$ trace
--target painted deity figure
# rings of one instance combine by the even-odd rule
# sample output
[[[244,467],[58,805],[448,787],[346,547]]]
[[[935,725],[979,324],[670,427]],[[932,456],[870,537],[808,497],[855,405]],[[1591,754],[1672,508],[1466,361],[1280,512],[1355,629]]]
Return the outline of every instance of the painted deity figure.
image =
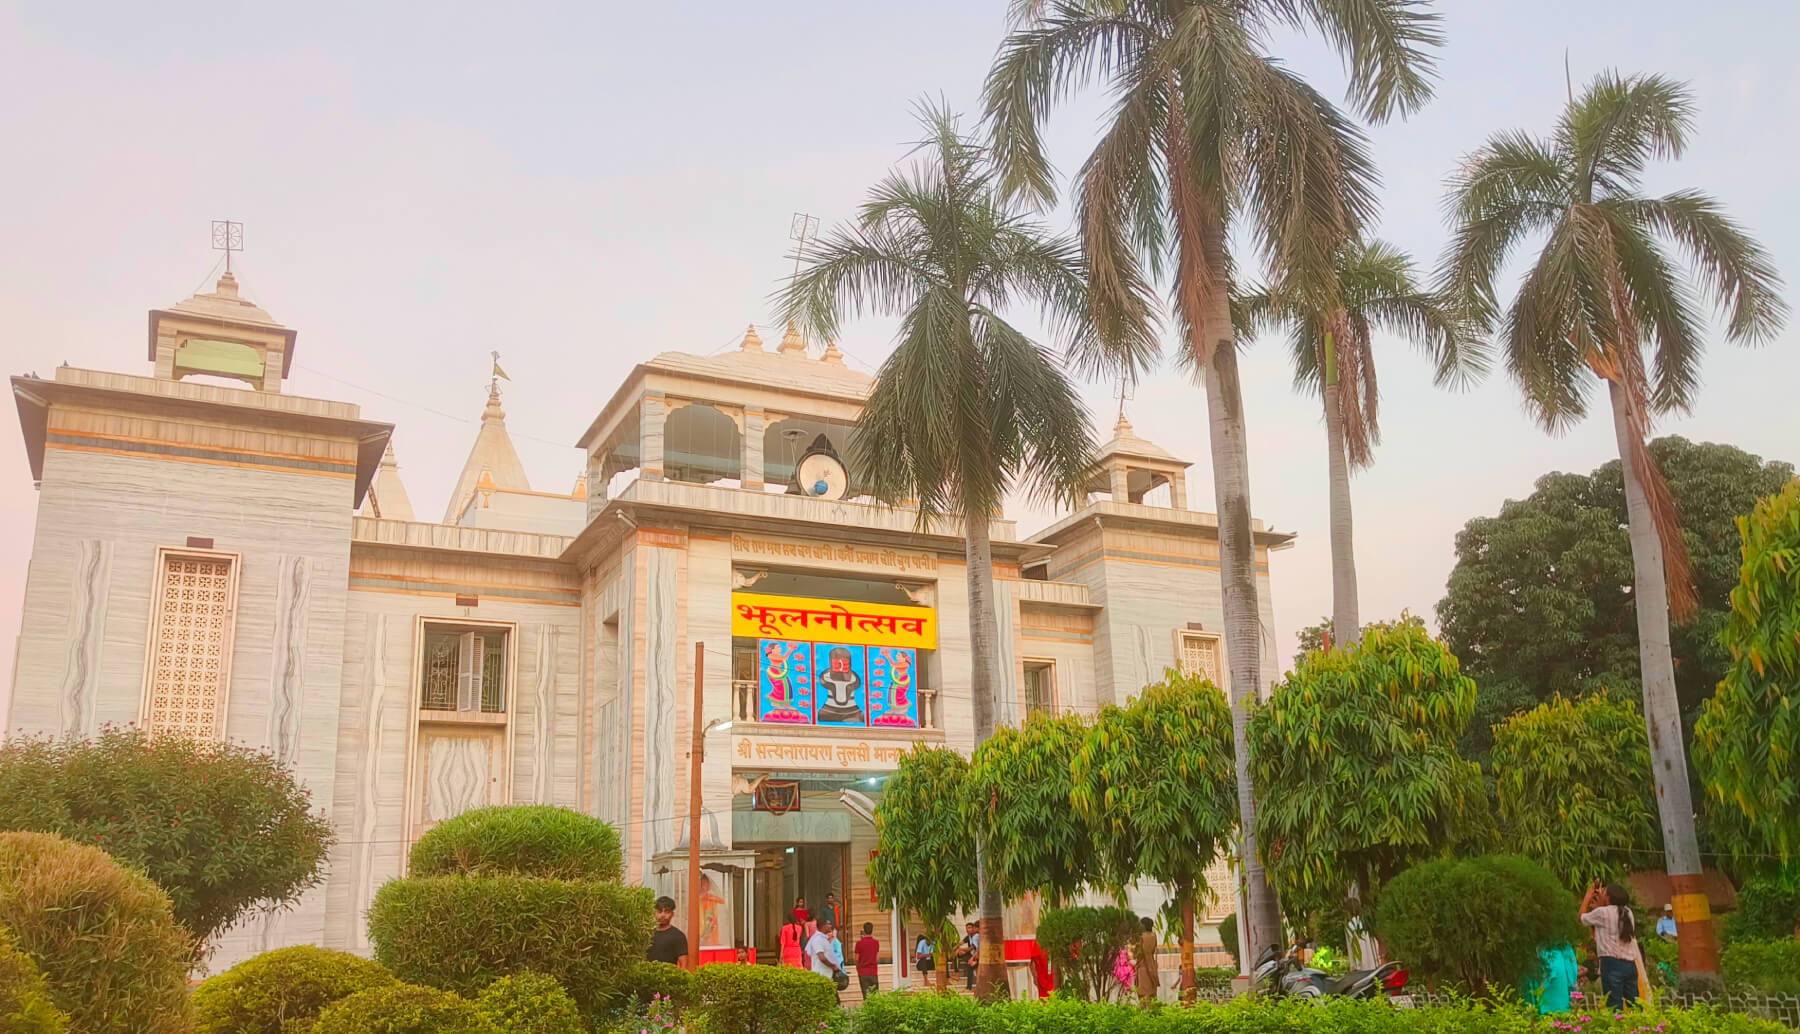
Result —
[[[912,680],[909,655],[898,651],[893,658],[891,665],[891,682],[893,698],[893,709],[904,712],[908,707],[908,696]]]
[[[862,687],[862,678],[853,670],[851,651],[838,646],[828,653],[829,669],[817,675],[818,682],[826,691],[826,697],[819,710],[818,718],[821,722],[840,723],[864,723],[866,719],[857,699],[857,691]]]

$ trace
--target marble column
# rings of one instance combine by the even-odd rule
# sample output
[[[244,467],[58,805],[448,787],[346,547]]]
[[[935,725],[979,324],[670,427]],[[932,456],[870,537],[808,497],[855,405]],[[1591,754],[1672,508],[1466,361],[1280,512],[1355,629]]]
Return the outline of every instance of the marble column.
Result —
[[[1176,471],[1170,475],[1170,504],[1173,509],[1184,510],[1188,509],[1187,490],[1185,472]]]
[[[1128,471],[1124,466],[1115,466],[1110,471],[1110,493],[1114,503],[1124,503],[1129,502]]]
[[[740,481],[744,488],[761,491],[764,486],[764,459],[763,450],[767,416],[761,411],[745,410],[742,430],[742,453]]]
[[[667,410],[666,401],[660,396],[645,395],[640,404],[640,480],[663,480],[664,427]]]
[[[605,462],[607,455],[603,446],[588,454],[587,477],[586,520],[591,523],[605,507],[607,500],[607,479],[605,475]]]

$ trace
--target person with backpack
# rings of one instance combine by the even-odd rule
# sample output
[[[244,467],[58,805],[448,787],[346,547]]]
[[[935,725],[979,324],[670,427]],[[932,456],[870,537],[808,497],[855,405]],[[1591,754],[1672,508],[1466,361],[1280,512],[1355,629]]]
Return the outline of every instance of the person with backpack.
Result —
[[[1614,884],[1602,888],[1597,880],[1588,890],[1581,907],[1580,922],[1593,929],[1601,983],[1609,1008],[1619,1011],[1628,1003],[1635,1004],[1639,999],[1638,970],[1639,949],[1635,916],[1629,905],[1629,894],[1623,886]]]

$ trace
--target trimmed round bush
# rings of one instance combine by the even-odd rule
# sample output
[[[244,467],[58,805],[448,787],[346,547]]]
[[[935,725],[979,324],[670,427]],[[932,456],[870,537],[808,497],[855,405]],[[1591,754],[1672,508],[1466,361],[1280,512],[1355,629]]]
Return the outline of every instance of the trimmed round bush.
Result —
[[[540,972],[557,980],[590,1018],[604,1010],[633,965],[644,958],[653,922],[653,893],[647,888],[596,882],[499,876],[483,878],[447,877],[409,878],[388,882],[377,893],[367,916],[376,959],[402,980],[472,995],[503,975]]]
[[[694,973],[696,989],[704,1017],[704,1029],[711,1034],[814,1034],[838,1012],[837,993],[832,981],[809,970],[729,963],[715,963],[702,966]]]
[[[64,1034],[68,1028],[68,1017],[50,999],[46,981],[35,963],[12,944],[4,928],[0,928],[0,1032],[7,1034]]]
[[[555,979],[541,974],[526,973],[500,978],[482,991],[476,1000],[476,1009],[505,1034],[586,1034],[587,1029],[575,1004],[566,991]]]
[[[473,809],[433,826],[411,850],[408,873],[413,876],[530,876],[555,879],[618,882],[624,872],[618,831],[605,821],[562,807],[547,805],[509,805]]]
[[[402,984],[361,991],[327,1007],[306,1034],[503,1034],[470,1002],[453,994],[432,988]]]
[[[71,1027],[82,1034],[188,1034],[193,1014],[186,981],[194,943],[173,918],[168,895],[146,877],[125,869],[102,851],[47,833],[0,832],[0,926],[9,930],[14,944],[43,973],[51,1002],[68,1015]]]
[[[694,1004],[696,993],[694,974],[678,966],[662,962],[642,961],[633,965],[618,988],[619,998],[627,1000],[635,1000],[644,1006],[659,997],[668,1000],[676,1009],[685,1009]]]
[[[313,1020],[328,1006],[361,991],[396,984],[396,979],[379,964],[353,954],[306,945],[275,949],[247,960],[203,982],[194,992],[196,1034],[277,1034]]]
[[[1378,904],[1375,933],[1383,939],[1390,956],[1406,962],[1416,973],[1450,979],[1469,992],[1485,993],[1490,986],[1516,986],[1539,969],[1539,947],[1581,943],[1583,931],[1576,918],[1578,902],[1547,869],[1522,857],[1490,855],[1464,859],[1435,861],[1411,868],[1388,883]]]

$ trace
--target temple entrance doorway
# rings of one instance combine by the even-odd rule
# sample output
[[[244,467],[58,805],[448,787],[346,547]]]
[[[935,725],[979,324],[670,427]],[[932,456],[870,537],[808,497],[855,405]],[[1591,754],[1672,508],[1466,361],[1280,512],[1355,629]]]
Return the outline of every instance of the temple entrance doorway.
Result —
[[[780,931],[799,899],[804,898],[809,917],[824,914],[828,894],[834,897],[841,926],[854,923],[847,891],[848,843],[807,843],[782,845],[742,844],[738,848],[757,852],[757,864],[750,877],[755,883],[753,898],[755,902],[754,947],[759,962],[779,963],[780,957]]]

